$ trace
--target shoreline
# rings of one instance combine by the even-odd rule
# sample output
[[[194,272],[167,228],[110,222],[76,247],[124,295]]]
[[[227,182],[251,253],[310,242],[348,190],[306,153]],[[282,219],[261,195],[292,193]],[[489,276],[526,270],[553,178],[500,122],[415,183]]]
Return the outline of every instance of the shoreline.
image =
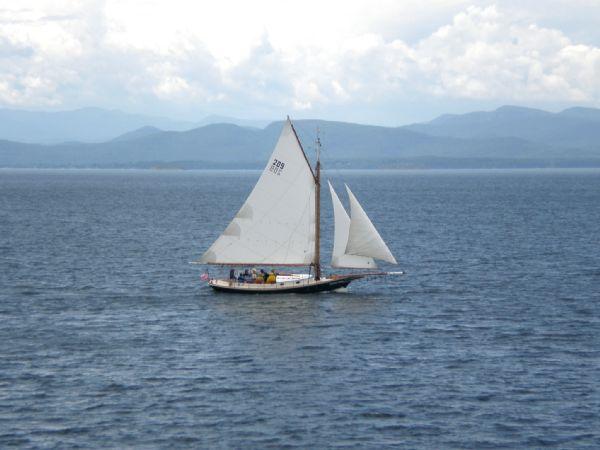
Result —
[[[534,173],[538,172],[553,173],[567,172],[574,173],[600,173],[600,167],[515,167],[513,168],[388,168],[354,168],[326,169],[322,172],[331,174],[340,173],[409,173],[501,173],[518,172],[525,173],[529,172]],[[129,173],[136,172],[161,174],[202,173],[261,173],[263,169],[254,169],[250,168],[240,169],[223,169],[217,168],[195,169],[172,169],[134,168],[112,168],[108,167],[102,168],[90,167],[0,167],[0,172],[116,172]]]

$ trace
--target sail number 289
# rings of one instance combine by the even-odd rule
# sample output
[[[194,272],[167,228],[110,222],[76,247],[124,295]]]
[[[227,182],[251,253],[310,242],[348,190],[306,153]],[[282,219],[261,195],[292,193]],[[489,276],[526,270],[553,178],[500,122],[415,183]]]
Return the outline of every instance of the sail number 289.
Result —
[[[282,162],[275,158],[269,170],[273,173],[277,175],[280,175],[283,170],[286,164]]]

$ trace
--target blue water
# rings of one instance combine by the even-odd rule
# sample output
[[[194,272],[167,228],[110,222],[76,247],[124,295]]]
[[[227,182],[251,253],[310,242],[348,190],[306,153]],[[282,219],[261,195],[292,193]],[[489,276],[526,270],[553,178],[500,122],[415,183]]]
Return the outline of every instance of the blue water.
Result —
[[[0,447],[45,448],[353,448],[600,448],[600,171],[337,172],[329,174],[341,194],[343,181],[350,184],[407,275],[353,283],[348,293],[258,297],[215,294],[198,281],[203,268],[191,265],[226,225],[258,178],[254,172],[49,171],[0,170]],[[324,254],[330,250],[331,220],[330,200],[324,195]]]

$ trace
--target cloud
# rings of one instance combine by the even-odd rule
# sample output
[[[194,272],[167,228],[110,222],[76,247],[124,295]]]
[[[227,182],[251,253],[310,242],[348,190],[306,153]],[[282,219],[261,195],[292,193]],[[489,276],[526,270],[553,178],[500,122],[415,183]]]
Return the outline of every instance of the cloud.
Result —
[[[454,97],[535,101],[547,99],[569,101],[597,102],[600,98],[600,86],[598,77],[581,78],[581,73],[600,75],[600,60],[598,56],[599,48],[573,44],[565,34],[558,30],[542,28],[534,24],[513,23],[509,16],[501,12],[495,7],[469,7],[466,11],[456,15],[451,24],[443,27],[419,43],[416,49],[418,67],[430,83],[424,87],[436,95],[448,95]]]
[[[375,8],[363,0],[349,1],[343,9],[335,2],[325,4],[312,0],[292,15],[284,2],[258,1],[252,4],[223,0],[217,6],[179,0],[171,2],[100,1],[23,3],[17,8],[0,10],[0,105],[28,107],[70,107],[92,105],[116,107],[127,110],[153,108],[158,112],[162,105],[214,112],[230,111],[273,116],[290,110],[316,114],[328,108],[373,108],[411,98],[502,102],[573,102],[600,105],[600,48],[590,43],[577,42],[561,29],[538,25],[532,17],[512,7],[470,5],[461,0],[432,2],[434,23],[428,23],[420,2],[397,2],[381,0]],[[411,21],[411,11],[423,22],[404,38],[401,29]],[[593,8],[592,1],[580,0],[579,8]]]
[[[493,6],[485,8],[471,7],[454,16],[451,23],[440,28],[424,39],[411,46],[400,40],[385,41],[377,34],[367,34],[354,38],[338,54],[327,54],[309,63],[302,62],[307,69],[295,82],[318,83],[312,90],[328,93],[327,86],[333,79],[339,89],[318,97],[315,101],[347,101],[359,98],[372,103],[392,96],[400,99],[409,92],[418,92],[425,96],[481,100],[496,100],[504,102],[549,101],[582,102],[596,104],[600,101],[600,48],[586,45],[575,44],[561,31],[539,27],[534,24],[512,22],[509,16]]]

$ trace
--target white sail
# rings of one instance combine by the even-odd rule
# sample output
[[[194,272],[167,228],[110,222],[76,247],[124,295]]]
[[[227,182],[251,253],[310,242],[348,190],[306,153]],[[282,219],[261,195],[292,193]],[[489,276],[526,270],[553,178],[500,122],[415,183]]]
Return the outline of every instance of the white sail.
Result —
[[[374,258],[397,264],[396,260],[359,203],[347,185],[346,186],[350,201],[351,217],[348,240],[345,253],[351,255],[355,255]]]
[[[345,253],[346,247],[348,240],[350,225],[350,219],[330,182],[328,182],[333,205],[334,219],[334,240],[331,264],[332,267],[345,268],[375,268],[377,267],[373,259],[368,257],[353,255],[349,255]]]
[[[199,261],[205,263],[224,264],[307,265],[313,262],[315,234],[315,178],[290,122],[289,118],[285,123],[278,141],[267,165],[250,195],[235,217],[223,233],[206,252]]]

